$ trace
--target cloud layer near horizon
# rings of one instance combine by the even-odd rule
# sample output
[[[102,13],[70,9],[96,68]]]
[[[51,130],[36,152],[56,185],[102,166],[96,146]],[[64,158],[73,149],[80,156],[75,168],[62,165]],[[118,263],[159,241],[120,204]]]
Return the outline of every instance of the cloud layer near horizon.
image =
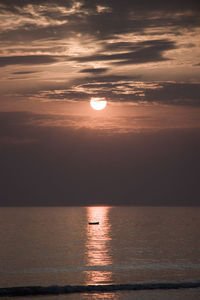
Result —
[[[27,206],[48,205],[61,206],[68,205],[130,205],[185,206],[200,205],[199,198],[199,157],[200,145],[199,130],[192,128],[184,128],[147,132],[130,132],[126,134],[108,135],[100,135],[97,130],[89,130],[81,128],[77,130],[69,127],[64,129],[57,122],[66,121],[58,116],[27,113],[28,112],[0,112],[0,151],[1,159],[0,163],[1,179],[0,205],[23,205]]]

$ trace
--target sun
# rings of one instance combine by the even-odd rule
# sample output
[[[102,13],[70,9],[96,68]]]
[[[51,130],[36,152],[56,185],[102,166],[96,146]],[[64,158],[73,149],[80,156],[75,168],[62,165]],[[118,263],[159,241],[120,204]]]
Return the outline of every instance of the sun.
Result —
[[[107,103],[107,101],[103,98],[96,98],[92,97],[90,101],[90,103],[91,107],[95,110],[102,110],[106,107]]]

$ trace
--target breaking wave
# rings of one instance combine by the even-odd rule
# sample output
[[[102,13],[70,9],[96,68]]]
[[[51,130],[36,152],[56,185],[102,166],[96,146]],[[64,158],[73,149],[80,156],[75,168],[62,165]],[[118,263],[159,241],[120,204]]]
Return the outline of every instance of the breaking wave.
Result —
[[[183,282],[164,282],[154,283],[156,282],[148,283],[122,284],[102,285],[93,285],[71,286],[50,286],[48,287],[38,286],[16,287],[0,288],[0,297],[11,296],[26,296],[49,295],[53,295],[73,293],[104,292],[109,292],[127,290],[145,290],[168,289],[173,289],[196,288],[200,288],[200,281],[188,282]]]

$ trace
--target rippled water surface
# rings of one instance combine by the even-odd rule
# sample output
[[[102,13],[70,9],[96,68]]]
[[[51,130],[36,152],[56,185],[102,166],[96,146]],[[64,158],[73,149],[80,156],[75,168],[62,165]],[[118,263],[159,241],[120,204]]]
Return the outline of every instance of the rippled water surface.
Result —
[[[164,208],[120,207],[43,207],[41,208],[0,208],[0,287],[43,285],[41,286],[57,285],[117,284],[122,283],[173,281],[183,280],[190,281],[200,279],[200,208]],[[96,225],[89,225],[88,222],[100,222]],[[79,298],[82,299],[103,299],[101,298],[91,298]]]

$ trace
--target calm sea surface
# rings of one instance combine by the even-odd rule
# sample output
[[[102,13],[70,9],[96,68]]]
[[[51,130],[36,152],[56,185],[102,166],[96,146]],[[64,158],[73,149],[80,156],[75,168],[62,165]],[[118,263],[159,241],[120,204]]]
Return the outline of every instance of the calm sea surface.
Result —
[[[172,282],[181,280],[188,281],[200,280],[200,208],[194,208],[106,207],[43,207],[41,208],[0,208],[0,287],[26,286],[73,285],[82,285],[123,284],[141,282],[159,282],[163,281]],[[179,291],[147,291],[106,293],[102,296],[98,294],[68,295],[59,296],[60,299],[198,299],[197,292],[200,296],[200,289],[187,289]],[[44,297],[38,296],[37,299],[58,299],[58,297]],[[88,222],[99,222],[99,225],[89,225]]]

